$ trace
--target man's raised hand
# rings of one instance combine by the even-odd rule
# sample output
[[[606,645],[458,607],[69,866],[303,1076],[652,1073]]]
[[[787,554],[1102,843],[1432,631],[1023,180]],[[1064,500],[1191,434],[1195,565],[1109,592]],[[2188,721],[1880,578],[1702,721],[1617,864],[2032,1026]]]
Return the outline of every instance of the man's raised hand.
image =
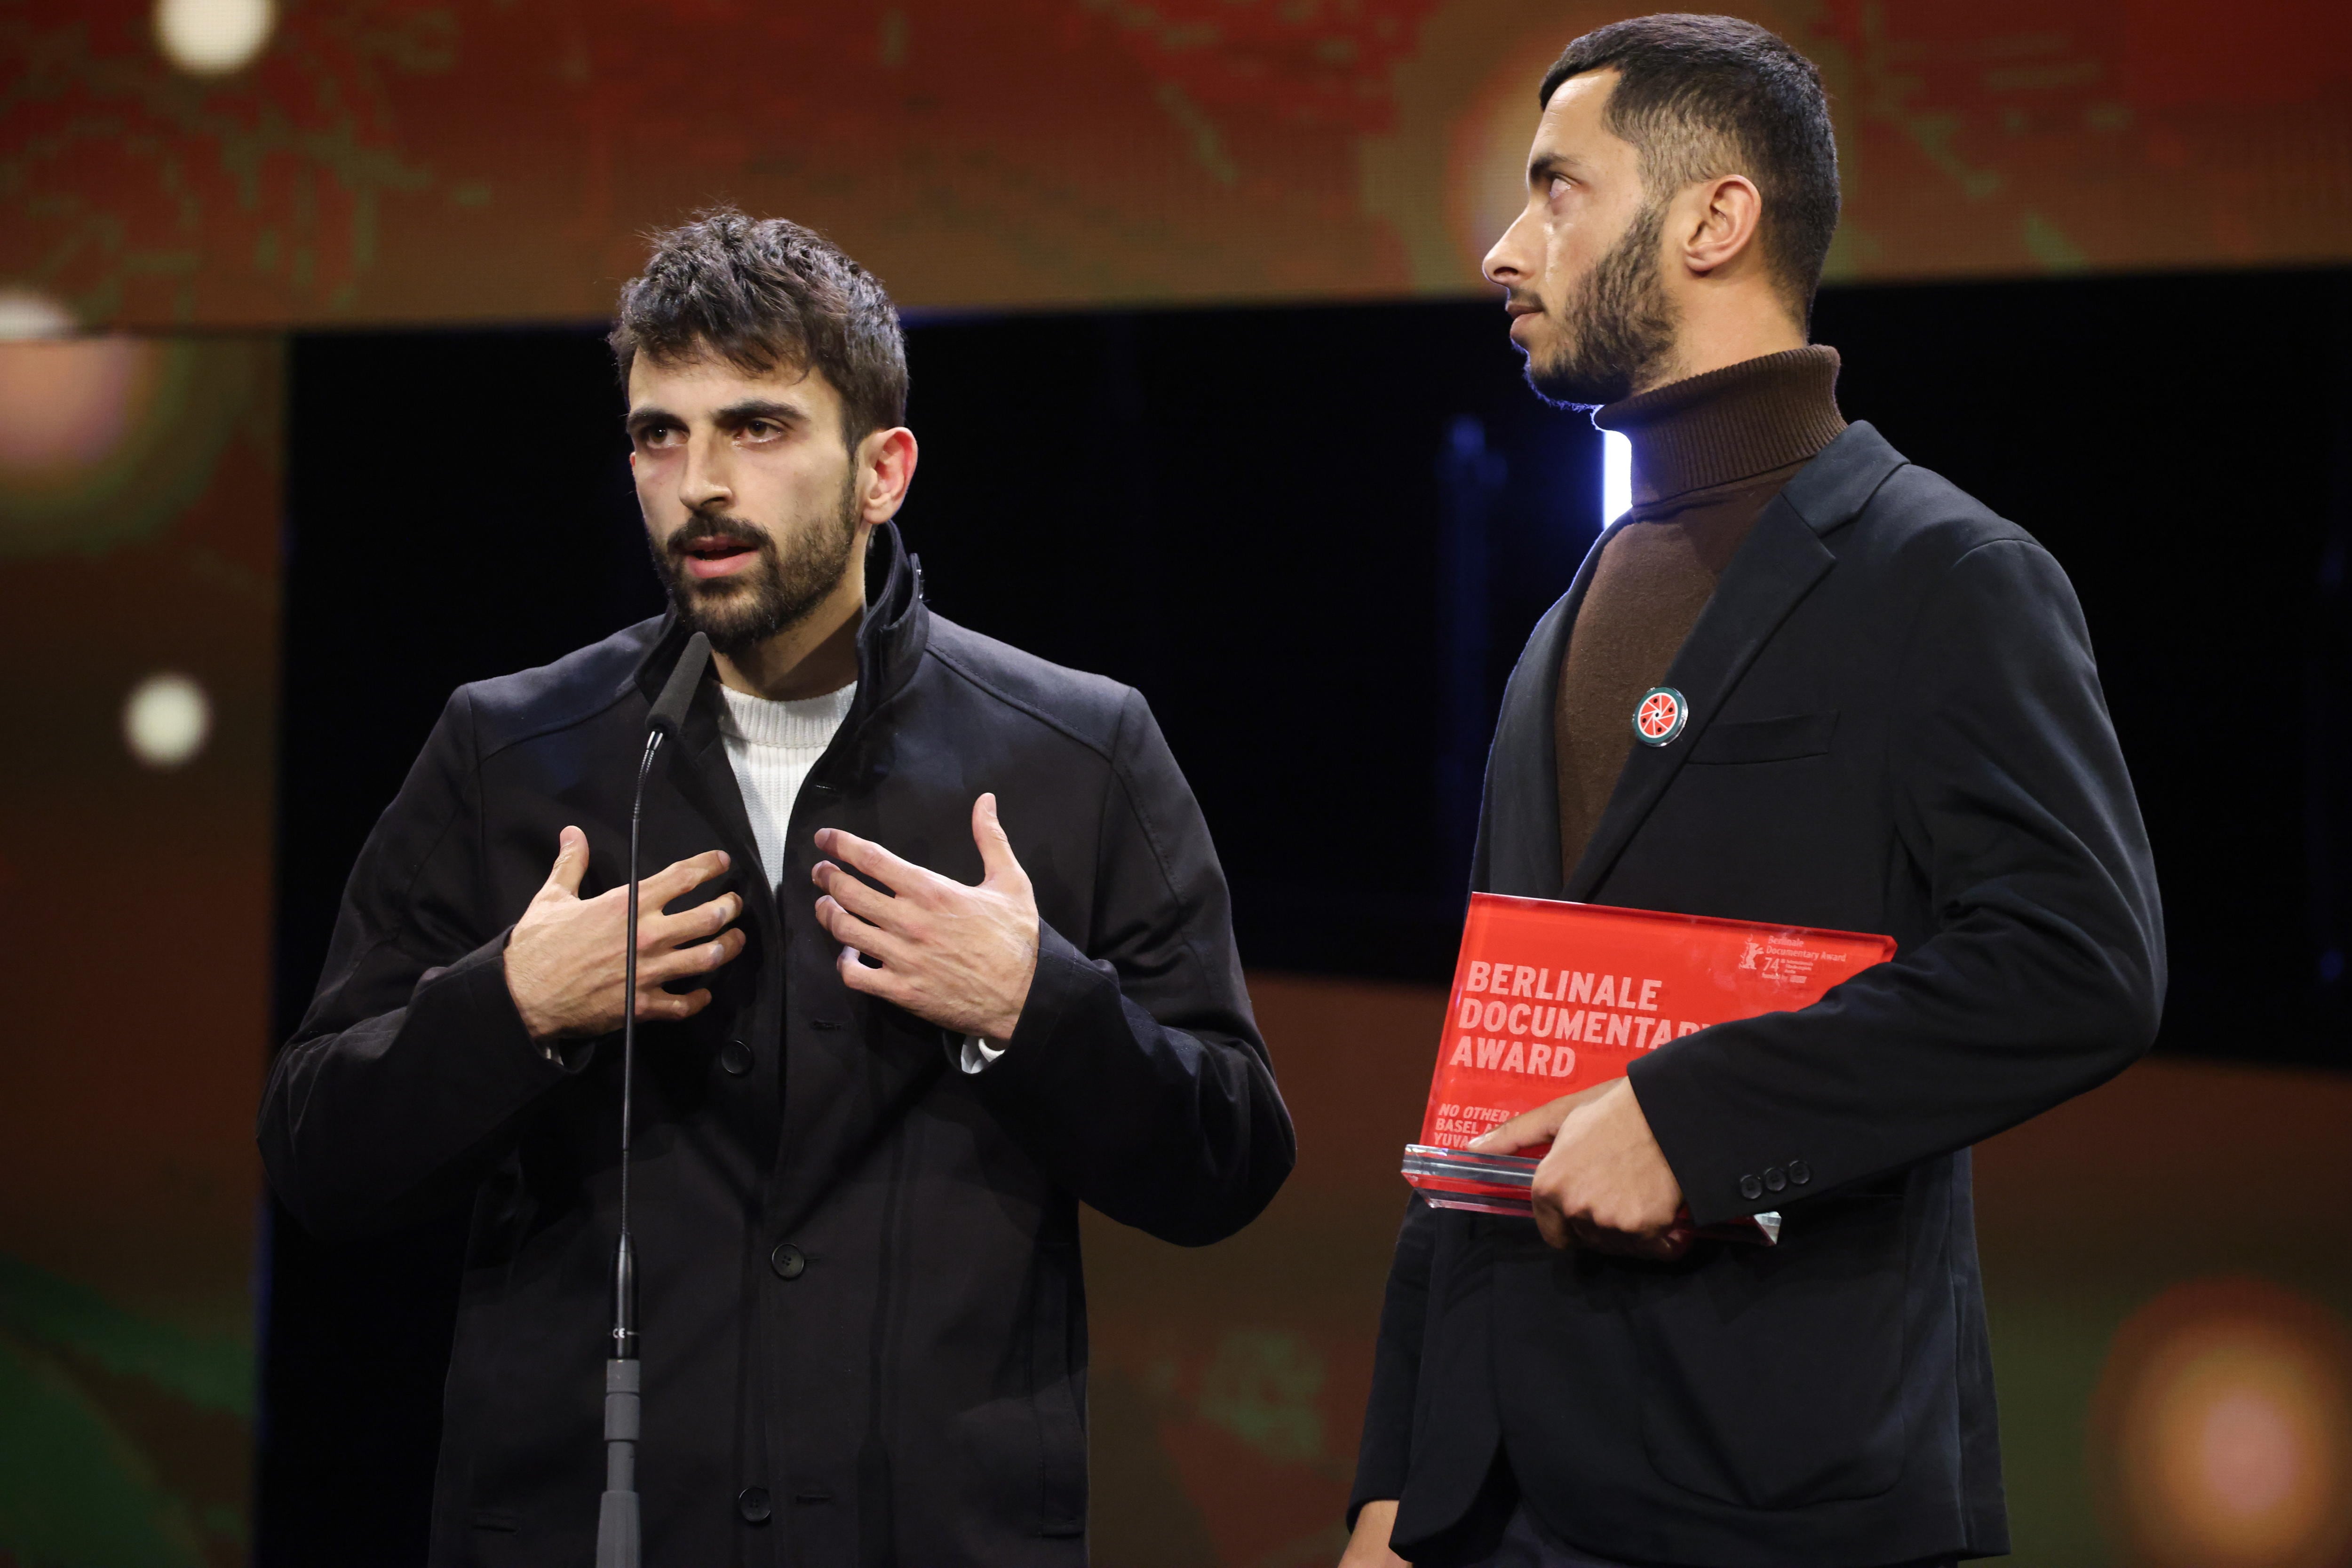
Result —
[[[588,861],[587,837],[578,827],[566,826],[550,877],[510,933],[504,957],[507,986],[534,1041],[605,1034],[620,1028],[624,1019],[626,883],[583,901],[578,894]],[[673,863],[640,883],[636,1017],[642,1019],[683,1019],[701,1010],[712,998],[708,988],[672,994],[665,984],[711,972],[740,954],[746,937],[732,924],[742,911],[740,895],[727,894],[674,915],[665,913],[667,905],[728,869],[725,852],[712,851]]]
[[[984,793],[973,804],[972,829],[983,864],[983,879],[976,887],[963,884],[903,860],[882,846],[837,829],[816,833],[817,849],[843,863],[821,861],[812,878],[824,893],[814,905],[818,921],[844,946],[837,967],[850,988],[876,996],[953,1032],[1001,1042],[1010,1039],[1025,1003],[1036,964],[1040,926],[1033,889],[999,821],[993,793]],[[884,885],[880,892],[843,869],[845,865]],[[880,968],[864,964],[861,954],[880,960]]]

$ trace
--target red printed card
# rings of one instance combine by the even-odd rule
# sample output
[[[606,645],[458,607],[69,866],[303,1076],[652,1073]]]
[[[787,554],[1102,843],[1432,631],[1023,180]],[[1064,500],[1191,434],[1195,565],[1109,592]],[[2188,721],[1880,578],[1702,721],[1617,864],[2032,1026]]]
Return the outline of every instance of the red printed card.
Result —
[[[1883,936],[1481,894],[1473,894],[1420,1141],[1406,1151],[1404,1176],[1436,1206],[1526,1215],[1528,1187],[1541,1148],[1509,1156],[1466,1154],[1462,1145],[1504,1121],[1567,1094],[1622,1076],[1635,1057],[1708,1025],[1808,1006],[1850,976],[1892,956],[1895,944]]]

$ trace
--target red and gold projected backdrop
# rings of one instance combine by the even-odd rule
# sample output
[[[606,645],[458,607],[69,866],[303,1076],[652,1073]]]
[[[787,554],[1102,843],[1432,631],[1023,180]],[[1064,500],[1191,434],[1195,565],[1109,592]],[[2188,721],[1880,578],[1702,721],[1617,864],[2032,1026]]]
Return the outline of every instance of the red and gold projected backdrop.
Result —
[[[421,0],[94,0],[0,20],[10,91],[0,104],[0,279],[64,302],[88,321],[152,327],[597,318],[642,255],[641,232],[719,199],[818,225],[874,268],[906,304],[932,308],[1384,297],[1474,289],[1477,260],[1513,208],[1541,69],[1570,37],[1628,10],[1587,0],[934,0],[791,5],[740,0],[520,0],[455,5]],[[2352,250],[2352,6],[2275,0],[1769,0],[1735,7],[1806,48],[1830,82],[1843,138],[1848,211],[1831,276],[1853,280],[2343,260]]]
[[[283,348],[276,339],[207,338],[0,343],[0,652],[14,673],[9,740],[0,746],[0,970],[10,981],[0,1071],[0,1568],[223,1568],[246,1562],[254,1380],[252,1277],[259,1176],[250,1131],[268,1049]]]

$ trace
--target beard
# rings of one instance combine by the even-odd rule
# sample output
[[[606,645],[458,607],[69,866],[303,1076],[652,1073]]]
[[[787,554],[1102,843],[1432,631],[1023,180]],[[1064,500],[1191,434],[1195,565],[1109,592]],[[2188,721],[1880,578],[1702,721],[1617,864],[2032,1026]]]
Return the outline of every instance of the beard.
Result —
[[[1634,218],[1622,237],[1571,289],[1554,319],[1559,335],[1549,350],[1529,350],[1526,371],[1527,382],[1540,397],[1565,407],[1592,408],[1624,400],[1656,375],[1671,356],[1677,320],[1660,276],[1659,247],[1664,214],[1663,204],[1649,204]]]
[[[716,651],[733,656],[803,622],[839,585],[849,565],[860,522],[854,465],[833,517],[818,517],[793,530],[782,547],[767,529],[717,513],[698,513],[667,540],[650,541],[654,565],[680,619],[689,631],[702,632]],[[758,561],[724,577],[706,580],[690,576],[684,565],[687,545],[711,537],[754,541]]]

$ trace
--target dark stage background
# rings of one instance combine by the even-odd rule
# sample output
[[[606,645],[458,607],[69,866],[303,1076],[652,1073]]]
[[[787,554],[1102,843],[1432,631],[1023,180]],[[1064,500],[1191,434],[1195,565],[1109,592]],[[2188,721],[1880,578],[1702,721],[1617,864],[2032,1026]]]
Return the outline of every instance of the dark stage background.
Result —
[[[1449,967],[1483,753],[1503,681],[1531,622],[1564,587],[1598,526],[1600,441],[1583,419],[1538,406],[1491,304],[1076,314],[920,321],[910,332],[920,471],[902,521],[940,612],[1053,658],[1136,683],[1150,698],[1202,800],[1234,885],[1242,950],[1254,970],[1435,983]],[[2164,875],[2174,975],[2165,1051],[2345,1066],[2352,654],[2341,601],[2352,518],[2352,273],[2325,271],[1839,289],[1822,298],[1815,336],[1844,352],[1843,407],[2042,538],[2080,591]],[[546,661],[659,606],[626,480],[618,394],[596,330],[298,335],[292,341],[277,967],[277,1035],[291,1031],[316,978],[345,870],[454,685]],[[421,1552],[461,1221],[342,1248],[310,1241],[278,1213],[271,1238],[256,1559],[266,1564],[406,1564]]]

